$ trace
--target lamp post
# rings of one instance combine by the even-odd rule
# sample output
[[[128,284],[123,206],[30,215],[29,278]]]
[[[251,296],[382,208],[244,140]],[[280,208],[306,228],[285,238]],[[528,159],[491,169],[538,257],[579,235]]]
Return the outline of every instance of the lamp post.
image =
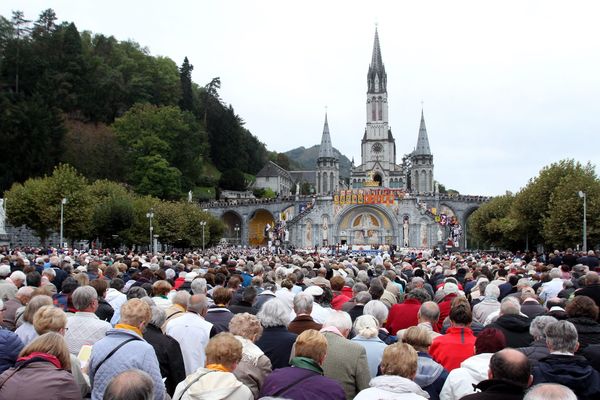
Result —
[[[152,207],[147,214],[146,215],[146,216],[149,220],[149,240],[150,238],[149,249],[150,253],[153,254],[153,232],[152,219],[154,216],[154,211]]]
[[[236,238],[238,245],[239,243],[239,238],[240,226],[236,224],[234,228],[234,230],[236,233]]]
[[[205,247],[205,227],[207,223],[206,221],[201,221],[200,224],[202,228],[202,250],[204,253]]]
[[[586,193],[582,191],[578,192],[579,197],[583,199],[583,249],[584,253],[587,252],[587,221],[586,217],[587,211],[586,197]]]
[[[60,238],[59,247],[62,248],[63,246],[63,242],[64,222],[64,205],[67,204],[68,200],[66,197],[61,199],[61,207],[60,226]]]

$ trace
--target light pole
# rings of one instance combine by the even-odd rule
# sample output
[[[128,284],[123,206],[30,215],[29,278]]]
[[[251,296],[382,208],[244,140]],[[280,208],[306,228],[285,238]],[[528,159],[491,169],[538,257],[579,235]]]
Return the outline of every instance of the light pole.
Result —
[[[207,223],[206,221],[201,221],[200,224],[202,228],[202,250],[204,253],[205,247],[205,227]]]
[[[149,233],[150,245],[149,249],[151,254],[153,254],[153,232],[152,219],[154,216],[154,211],[152,207],[147,214],[146,215],[146,216],[149,220]]]
[[[582,191],[578,192],[579,197],[583,199],[583,252],[586,253],[587,251],[587,221],[586,217],[587,211],[586,197],[586,193]]]
[[[61,208],[60,227],[60,238],[59,247],[62,248],[63,246],[63,242],[64,222],[64,205],[67,204],[68,200],[66,197],[61,199]]]
[[[238,225],[236,225],[234,229],[236,232],[236,239],[239,245],[240,226]]]

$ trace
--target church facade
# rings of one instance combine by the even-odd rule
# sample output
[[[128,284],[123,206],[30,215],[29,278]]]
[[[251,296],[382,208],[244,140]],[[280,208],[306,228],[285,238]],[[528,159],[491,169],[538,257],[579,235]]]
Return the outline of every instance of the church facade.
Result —
[[[387,82],[387,75],[383,61],[378,33],[376,29],[372,54],[367,74],[366,107],[366,124],[361,136],[355,136],[361,147],[360,165],[352,165],[349,182],[340,181],[339,161],[333,147],[336,131],[330,132],[328,119],[326,114],[315,171],[302,171],[302,177],[310,176],[314,183],[314,196],[290,196],[282,189],[278,198],[267,202],[235,202],[231,204],[207,204],[203,206],[224,220],[231,237],[234,227],[240,226],[241,236],[235,243],[252,246],[280,245],[286,242],[298,248],[312,248],[324,246],[346,246],[351,250],[364,251],[392,247],[410,249],[439,249],[454,250],[466,248],[466,225],[468,217],[489,198],[480,196],[448,195],[439,193],[434,178],[434,164],[423,112],[422,111],[414,149],[406,153],[399,153],[389,122]],[[264,229],[267,225],[278,229]],[[343,133],[344,139],[351,136]],[[294,170],[289,173],[294,178]]]

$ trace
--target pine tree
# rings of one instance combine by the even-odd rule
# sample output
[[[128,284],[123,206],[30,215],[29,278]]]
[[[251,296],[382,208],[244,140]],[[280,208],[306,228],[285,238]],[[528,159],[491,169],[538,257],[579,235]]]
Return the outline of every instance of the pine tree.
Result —
[[[188,59],[186,56],[180,69],[180,76],[182,95],[180,102],[180,108],[184,111],[193,111],[194,107],[194,101],[192,89],[192,81],[191,74],[194,66],[190,64]]]

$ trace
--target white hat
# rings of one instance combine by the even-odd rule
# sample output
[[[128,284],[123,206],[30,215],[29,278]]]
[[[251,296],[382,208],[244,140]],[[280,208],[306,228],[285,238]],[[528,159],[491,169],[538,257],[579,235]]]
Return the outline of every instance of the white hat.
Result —
[[[310,286],[305,289],[304,292],[313,296],[314,297],[315,297],[323,295],[324,291],[323,290],[320,286],[312,285],[314,286]]]
[[[444,292],[445,294],[449,294],[458,293],[459,291],[459,289],[457,285],[451,282],[446,282],[443,287]]]

